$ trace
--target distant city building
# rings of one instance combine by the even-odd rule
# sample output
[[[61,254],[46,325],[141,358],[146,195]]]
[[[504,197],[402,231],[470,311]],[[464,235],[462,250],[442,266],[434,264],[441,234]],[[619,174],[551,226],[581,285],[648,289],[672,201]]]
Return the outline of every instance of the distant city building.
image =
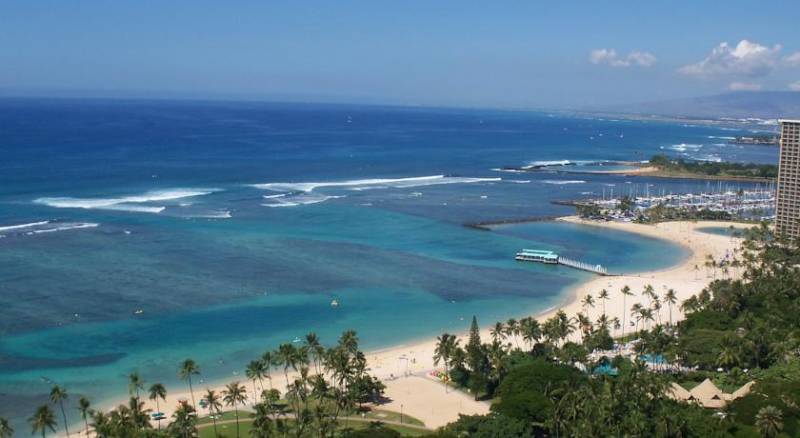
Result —
[[[791,237],[800,237],[800,120],[779,120],[781,127],[780,152],[776,209],[776,229],[778,233],[783,233]]]

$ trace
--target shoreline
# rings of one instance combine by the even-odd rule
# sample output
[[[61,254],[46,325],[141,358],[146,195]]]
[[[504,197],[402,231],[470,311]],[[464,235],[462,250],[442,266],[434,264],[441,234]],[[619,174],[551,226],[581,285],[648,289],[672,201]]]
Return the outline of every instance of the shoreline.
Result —
[[[644,176],[658,178],[703,180],[763,183],[775,182],[776,178],[754,176],[718,175],[663,170],[661,167],[644,162],[628,161],[613,161],[602,163],[606,165],[621,165],[631,167],[627,169],[603,170],[581,170],[576,165],[562,166],[540,166],[534,167],[528,166],[518,167],[512,166],[500,168],[503,171],[525,173],[542,173],[551,172],[559,174],[576,175],[606,175],[629,176],[633,177]],[[574,170],[564,170],[564,167],[574,168]]]
[[[678,264],[660,270],[628,273],[614,276],[598,276],[578,283],[563,291],[559,299],[545,309],[527,313],[540,321],[552,316],[561,309],[570,317],[585,310],[593,321],[604,311],[609,319],[616,317],[629,323],[628,310],[633,303],[643,302],[641,292],[646,284],[651,284],[660,297],[669,288],[674,289],[678,300],[671,310],[673,322],[682,319],[679,303],[702,290],[711,280],[703,266],[707,254],[719,259],[738,246],[741,239],[701,232],[698,228],[732,225],[725,221],[666,222],[653,225],[624,222],[599,222],[580,219],[574,215],[554,219],[586,226],[619,230],[675,243],[688,250],[689,254]],[[423,421],[428,428],[435,428],[456,420],[459,414],[484,414],[489,412],[489,402],[476,402],[466,393],[459,391],[445,392],[441,383],[428,376],[429,372],[437,368],[432,362],[436,343],[435,337],[426,337],[364,352],[371,372],[387,386],[385,396],[393,401],[380,406],[385,409],[404,412]],[[171,387],[166,402],[161,403],[161,410],[169,417],[180,399],[191,400],[189,392],[184,388]],[[207,388],[219,390],[232,379],[224,381],[195,382],[195,399]],[[272,385],[283,393],[286,385],[281,372],[276,369],[273,373]],[[590,292],[595,298],[595,308],[583,309],[579,299]],[[496,321],[480,321],[482,340],[489,339],[489,328]],[[98,404],[102,409],[109,409],[127,401],[127,397]],[[669,308],[664,302],[657,318],[664,323],[668,322]],[[624,284],[630,286],[634,295],[623,299],[619,291]],[[600,290],[606,288],[611,296],[604,304],[596,297]],[[466,341],[469,322],[465,321],[464,331],[456,334],[463,345]],[[242,376],[241,382],[247,385],[249,398],[252,389],[250,383]],[[147,408],[155,408],[155,404],[143,398]],[[619,336],[622,331],[612,330],[612,336]],[[199,415],[207,414],[201,407]]]

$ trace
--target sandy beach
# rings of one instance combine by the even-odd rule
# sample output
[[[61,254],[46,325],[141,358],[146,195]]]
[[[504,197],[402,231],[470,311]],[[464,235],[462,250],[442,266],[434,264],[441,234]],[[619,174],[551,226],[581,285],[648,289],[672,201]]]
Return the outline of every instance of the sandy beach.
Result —
[[[620,222],[604,222],[586,221],[570,215],[557,220],[598,227],[630,232],[650,237],[670,240],[688,249],[691,253],[681,264],[659,271],[630,273],[614,276],[598,276],[575,287],[565,295],[565,301],[561,307],[536,315],[540,321],[552,316],[559,308],[571,316],[584,311],[594,320],[603,312],[603,302],[597,298],[600,289],[608,289],[610,297],[605,303],[605,311],[608,317],[630,320],[629,309],[635,302],[648,303],[641,293],[647,284],[652,285],[659,296],[663,296],[667,289],[674,289],[679,303],[672,307],[672,319],[677,322],[682,316],[679,305],[683,300],[699,292],[709,283],[711,274],[703,265],[708,254],[720,260],[739,246],[740,239],[700,232],[699,227],[728,227],[732,223],[707,221],[697,222],[672,222],[649,225]],[[447,392],[441,383],[428,376],[435,367],[433,361],[435,338],[377,351],[369,352],[367,356],[372,373],[386,383],[386,396],[392,400],[381,408],[403,412],[423,421],[427,427],[435,428],[456,420],[459,414],[483,414],[489,411],[489,403],[474,401],[468,394],[451,390]],[[179,400],[191,400],[188,388],[171,387],[167,401],[161,403],[162,411],[169,416]],[[275,371],[272,378],[274,387],[284,392],[285,379],[281,372]],[[595,308],[583,309],[580,299],[587,294],[592,294],[595,299]],[[665,302],[658,317],[664,323],[669,322],[669,308]],[[206,384],[195,381],[195,399],[199,399],[206,388]],[[489,339],[488,328],[496,321],[480,321],[484,339]],[[619,291],[625,285],[629,286],[634,294],[625,300]],[[248,389],[248,396],[252,396],[252,384],[244,382]],[[155,409],[155,404],[146,399],[147,408]],[[466,343],[465,333],[460,333],[462,345]],[[215,382],[215,390],[221,390],[221,382]],[[201,415],[208,414],[201,408]],[[621,335],[621,331],[612,334]]]

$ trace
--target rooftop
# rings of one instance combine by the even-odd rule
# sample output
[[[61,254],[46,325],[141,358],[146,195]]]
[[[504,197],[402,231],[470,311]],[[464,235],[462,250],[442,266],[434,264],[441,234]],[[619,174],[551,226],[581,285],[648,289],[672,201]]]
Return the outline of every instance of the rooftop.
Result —
[[[546,250],[523,249],[521,252],[525,254],[546,257],[557,257],[558,255],[552,251]]]

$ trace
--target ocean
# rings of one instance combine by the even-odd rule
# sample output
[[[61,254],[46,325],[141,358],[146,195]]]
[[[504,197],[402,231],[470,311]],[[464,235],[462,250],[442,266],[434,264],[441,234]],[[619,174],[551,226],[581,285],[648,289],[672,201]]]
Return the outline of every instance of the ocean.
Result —
[[[617,160],[640,161],[660,152],[687,158],[769,163],[777,161],[777,147],[726,144],[731,136],[751,134],[751,130],[651,120],[628,120],[534,112],[275,103],[0,99],[0,361],[0,415],[11,419],[24,436],[26,418],[46,399],[52,381],[67,387],[73,404],[81,393],[97,403],[127,393],[126,374],[137,369],[146,381],[178,386],[177,363],[190,356],[200,364],[205,381],[237,378],[249,359],[312,331],[330,343],[345,329],[357,329],[364,348],[376,349],[466,328],[473,314],[483,325],[544,310],[563,301],[565,291],[588,278],[588,274],[561,267],[516,263],[512,255],[523,247],[544,248],[623,272],[672,266],[687,255],[682,248],[660,240],[548,221],[504,225],[487,232],[464,225],[475,222],[553,217],[574,212],[551,201],[615,194],[700,191],[719,186],[715,182],[578,173]],[[566,161],[573,172],[502,172],[502,168]]]

